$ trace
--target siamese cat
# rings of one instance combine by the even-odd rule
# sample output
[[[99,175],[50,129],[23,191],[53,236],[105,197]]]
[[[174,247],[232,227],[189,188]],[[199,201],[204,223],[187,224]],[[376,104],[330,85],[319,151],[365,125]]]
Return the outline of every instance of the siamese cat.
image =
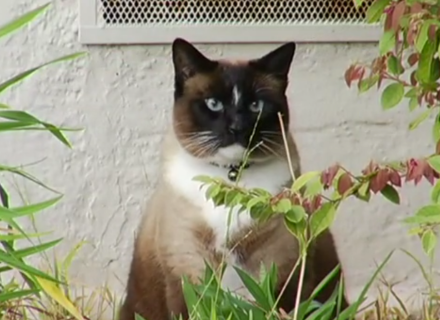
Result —
[[[262,188],[274,194],[291,185],[292,181],[278,113],[282,115],[282,123],[287,132],[287,144],[295,176],[300,176],[300,158],[293,136],[289,131],[289,107],[286,95],[288,75],[296,47],[294,42],[287,43],[259,58],[245,61],[217,60],[210,59],[185,40],[178,38],[172,43],[172,61],[174,68],[174,106],[171,126],[163,146],[161,174],[155,191],[150,200],[136,238],[126,291],[126,296],[120,315],[120,320],[133,320],[136,312],[147,320],[167,320],[179,315],[188,320],[188,313],[182,293],[181,279],[183,274],[196,283],[204,274],[206,260],[214,269],[224,260],[226,267],[221,281],[222,287],[250,299],[251,295],[245,288],[234,268],[239,267],[255,277],[259,276],[262,265],[268,269],[274,262],[278,271],[277,295],[286,284],[284,292],[277,307],[289,312],[293,309],[297,292],[298,276],[294,275],[290,282],[285,283],[299,256],[298,241],[286,228],[282,216],[278,215],[263,223],[255,222],[248,212],[238,212],[222,206],[216,207],[205,198],[205,190],[193,178],[200,175],[222,178],[246,188]],[[301,298],[307,298],[313,289],[340,263],[331,232],[326,230],[316,241],[310,249]],[[338,276],[318,295],[317,300],[323,303],[331,296],[339,280]],[[252,151],[238,178],[236,169],[241,165],[246,150]],[[343,308],[348,307],[344,297]]]

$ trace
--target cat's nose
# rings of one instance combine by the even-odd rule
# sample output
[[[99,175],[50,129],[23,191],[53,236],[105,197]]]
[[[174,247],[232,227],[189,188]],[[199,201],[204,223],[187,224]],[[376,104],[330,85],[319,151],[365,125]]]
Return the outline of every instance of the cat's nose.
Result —
[[[234,134],[232,135],[236,135],[241,131],[241,127],[240,125],[236,123],[232,123],[229,127],[228,129],[229,133]]]
[[[235,135],[241,131],[243,130],[243,122],[241,118],[239,117],[238,116],[235,120],[230,123],[228,130],[230,133]]]

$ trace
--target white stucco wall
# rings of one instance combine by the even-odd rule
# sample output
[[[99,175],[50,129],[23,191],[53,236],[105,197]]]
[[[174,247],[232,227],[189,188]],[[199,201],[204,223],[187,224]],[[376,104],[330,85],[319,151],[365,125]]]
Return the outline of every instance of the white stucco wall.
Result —
[[[54,209],[38,215],[37,222],[40,231],[53,231],[66,239],[57,249],[61,255],[79,241],[89,241],[73,265],[73,274],[77,280],[89,286],[96,286],[108,281],[121,293],[131,255],[133,235],[142,211],[154,185],[157,175],[157,157],[164,129],[169,119],[172,97],[172,72],[169,46],[108,46],[82,47],[78,42],[78,5],[76,0],[57,0],[49,13],[30,28],[3,40],[0,45],[0,80],[55,57],[79,50],[88,50],[89,56],[73,63],[51,66],[1,97],[1,101],[31,112],[41,118],[60,125],[86,128],[83,132],[69,134],[75,149],[68,150],[48,134],[31,132],[0,135],[0,163],[15,165],[43,161],[27,169],[66,195]],[[291,73],[291,82],[288,92],[291,102],[294,133],[301,152],[304,170],[322,169],[338,161],[350,169],[361,170],[371,158],[379,161],[421,156],[431,152],[430,127],[426,125],[411,133],[406,129],[411,118],[405,105],[385,113],[379,107],[380,94],[372,92],[359,96],[355,89],[349,90],[343,82],[344,71],[353,60],[368,60],[377,54],[377,46],[372,44],[299,44]],[[378,196],[368,205],[356,200],[347,201],[343,206],[333,229],[347,278],[349,295],[355,296],[381,260],[394,248],[405,248],[422,258],[421,247],[417,238],[408,236],[401,220],[429,200],[427,184],[419,188],[405,187],[401,206],[392,205]],[[390,282],[403,281],[398,287],[407,294],[412,293],[424,283],[416,264],[401,252],[396,252],[384,274]],[[207,45],[199,47],[211,57],[254,57],[273,49],[274,45]],[[1,22],[46,1],[1,0]],[[40,201],[52,196],[42,189],[18,181],[21,190],[29,201]],[[16,197],[13,202],[18,206],[21,200]],[[440,267],[437,260],[437,273]]]

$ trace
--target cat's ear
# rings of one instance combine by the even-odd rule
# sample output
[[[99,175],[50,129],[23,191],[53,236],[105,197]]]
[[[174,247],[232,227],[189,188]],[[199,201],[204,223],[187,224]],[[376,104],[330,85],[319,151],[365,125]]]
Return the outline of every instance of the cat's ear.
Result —
[[[287,78],[290,68],[295,52],[296,48],[296,44],[293,42],[289,42],[272,51],[260,58],[252,61],[252,64],[259,69],[264,72],[278,76],[282,78]]]
[[[203,73],[211,71],[217,66],[217,62],[211,60],[206,57],[198,50],[191,44],[187,41],[181,38],[177,38],[173,41],[172,48],[172,58],[176,77],[177,76],[181,76],[184,78],[188,78],[197,73]]]

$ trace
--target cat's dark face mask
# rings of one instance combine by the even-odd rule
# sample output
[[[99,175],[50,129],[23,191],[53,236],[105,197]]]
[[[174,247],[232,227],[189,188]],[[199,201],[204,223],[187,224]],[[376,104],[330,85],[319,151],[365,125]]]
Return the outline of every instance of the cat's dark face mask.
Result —
[[[209,60],[190,44],[182,39],[176,39],[173,44],[173,60],[175,72],[175,91],[174,124],[175,132],[181,144],[192,154],[199,157],[208,157],[231,147],[252,150],[252,154],[256,157],[274,156],[283,146],[281,130],[281,122],[286,129],[289,124],[289,111],[285,92],[288,82],[288,74],[295,50],[295,43],[288,43],[278,48],[259,59],[238,62]]]

